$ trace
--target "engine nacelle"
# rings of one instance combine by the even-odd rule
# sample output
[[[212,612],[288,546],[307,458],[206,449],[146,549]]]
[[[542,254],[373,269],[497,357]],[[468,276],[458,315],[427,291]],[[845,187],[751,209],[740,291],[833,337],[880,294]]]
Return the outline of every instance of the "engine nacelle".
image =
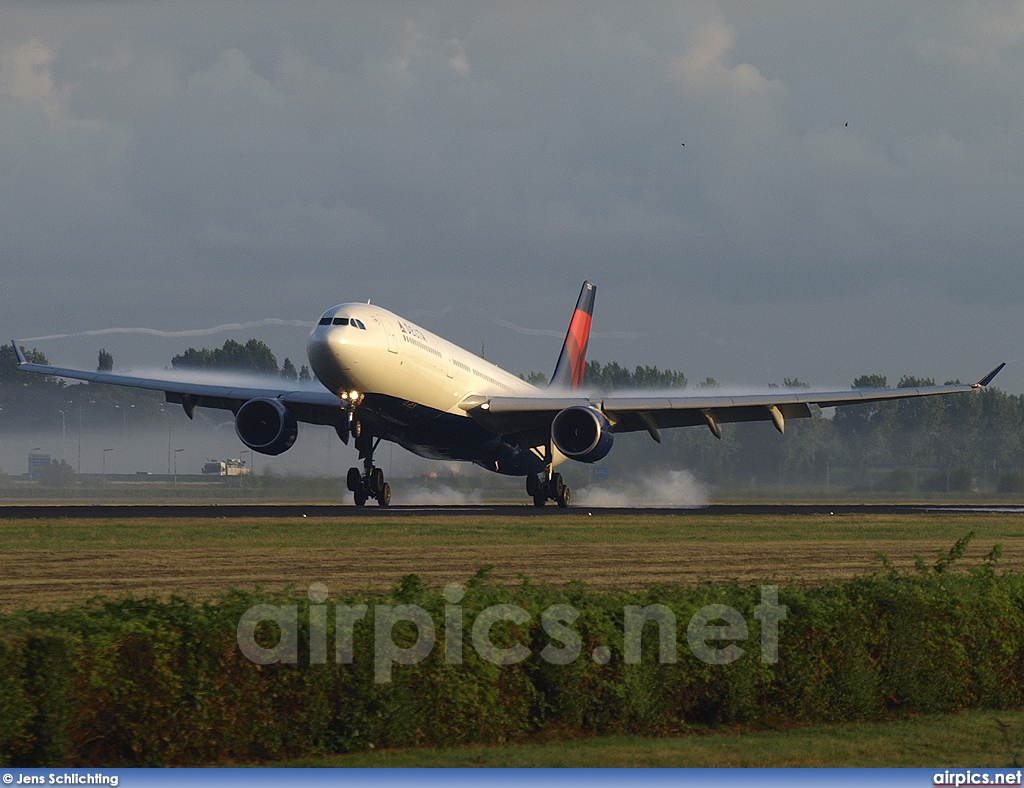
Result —
[[[297,421],[293,413],[279,400],[268,398],[258,398],[247,401],[238,411],[235,418],[235,429],[240,440],[252,450],[268,455],[278,455],[292,447],[297,437]]]
[[[610,424],[603,414],[594,408],[583,406],[573,406],[560,411],[555,417],[552,423],[551,432],[553,444],[566,456],[579,462],[592,463],[603,459],[612,448],[614,437]]]

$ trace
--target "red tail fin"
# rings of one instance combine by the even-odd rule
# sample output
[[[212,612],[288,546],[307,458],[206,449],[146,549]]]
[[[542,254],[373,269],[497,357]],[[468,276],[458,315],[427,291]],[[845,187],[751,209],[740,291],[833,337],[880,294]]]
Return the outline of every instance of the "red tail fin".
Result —
[[[585,281],[581,290],[553,376],[549,385],[555,387],[579,389],[582,385],[596,292],[596,286]]]

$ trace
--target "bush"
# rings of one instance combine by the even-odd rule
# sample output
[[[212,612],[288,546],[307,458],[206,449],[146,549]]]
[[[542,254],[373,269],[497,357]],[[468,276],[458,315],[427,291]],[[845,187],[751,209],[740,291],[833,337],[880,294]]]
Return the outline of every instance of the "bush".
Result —
[[[18,765],[128,766],[266,761],[302,755],[387,747],[498,743],[527,737],[622,732],[661,735],[697,725],[787,726],[796,722],[879,719],[888,715],[976,708],[1024,707],[1024,576],[997,572],[998,545],[983,565],[966,574],[949,571],[970,540],[968,535],[934,563],[906,576],[893,570],[820,588],[782,587],[778,599],[789,609],[778,630],[779,661],[762,662],[758,610],[761,588],[736,584],[658,587],[632,592],[595,592],[578,583],[560,588],[529,582],[515,589],[489,581],[486,568],[469,580],[457,606],[410,575],[392,590],[326,604],[328,664],[311,664],[310,601],[302,595],[232,593],[214,602],[140,600],[100,601],[56,612],[20,611],[0,618],[0,762]],[[417,604],[429,614],[438,631],[433,651],[419,663],[394,665],[391,683],[374,682],[375,606]],[[295,605],[298,611],[298,663],[257,665],[240,654],[235,631],[243,612],[256,604]],[[695,612],[711,604],[733,607],[747,623],[748,638],[734,642],[743,652],[735,662],[719,666],[703,662],[689,649],[687,626]],[[675,615],[675,662],[660,664],[658,622],[644,624],[640,664],[624,664],[624,623],[626,606],[664,605]],[[500,620],[489,630],[495,647],[527,646],[529,658],[501,667],[482,658],[472,643],[472,624],[482,610],[501,604],[519,606],[530,615],[524,624]],[[563,604],[580,614],[568,628],[578,639],[579,655],[563,665],[539,658],[543,648],[569,649],[571,637],[558,638],[543,623],[544,613]],[[336,664],[333,604],[367,604],[367,615],[354,626],[353,662]],[[446,616],[465,622],[461,662],[447,661]],[[398,646],[410,647],[415,631],[397,625],[393,631]]]
[[[973,472],[969,467],[963,466],[950,468],[931,477],[925,481],[921,488],[929,491],[946,492],[969,492],[975,490],[975,477]]]
[[[9,765],[23,756],[30,742],[31,700],[25,686],[25,644],[24,637],[16,635],[0,635],[0,765]]]
[[[53,488],[64,488],[72,486],[74,483],[76,474],[74,469],[70,464],[63,460],[52,460],[50,464],[42,467],[38,473],[39,482],[41,486]]]
[[[1008,494],[1015,494],[1024,493],[1024,472],[1018,469],[1014,469],[1000,477],[997,488],[999,493]]]
[[[903,467],[897,467],[890,474],[876,485],[876,489],[880,491],[905,493],[913,491],[915,487],[913,472],[909,468]]]

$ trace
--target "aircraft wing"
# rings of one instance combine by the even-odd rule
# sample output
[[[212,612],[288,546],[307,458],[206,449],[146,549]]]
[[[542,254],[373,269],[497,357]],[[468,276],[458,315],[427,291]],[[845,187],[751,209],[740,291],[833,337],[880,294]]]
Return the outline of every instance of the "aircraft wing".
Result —
[[[610,421],[615,433],[647,430],[655,440],[660,440],[659,429],[706,424],[717,437],[721,435],[719,424],[752,421],[772,421],[781,433],[786,420],[811,417],[810,406],[828,407],[968,392],[987,386],[1005,365],[1001,365],[975,383],[889,389],[854,389],[841,391],[775,390],[757,394],[723,395],[700,393],[682,396],[650,396],[642,392],[611,394],[601,397],[570,396],[508,397],[468,397],[462,406],[479,424],[498,434],[528,433],[549,428],[554,416],[564,408],[583,406],[599,409]]]
[[[338,398],[328,391],[224,385],[195,382],[176,381],[135,376],[102,371],[86,371],[28,362],[17,344],[12,342],[18,361],[18,370],[60,377],[164,392],[167,401],[182,405],[187,415],[192,418],[196,406],[236,411],[247,401],[257,398],[279,399],[290,408],[298,421],[336,426],[342,416]]]

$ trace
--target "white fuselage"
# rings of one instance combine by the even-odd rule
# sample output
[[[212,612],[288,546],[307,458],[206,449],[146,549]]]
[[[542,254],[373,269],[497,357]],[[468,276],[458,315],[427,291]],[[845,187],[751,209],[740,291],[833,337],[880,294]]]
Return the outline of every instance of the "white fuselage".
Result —
[[[538,394],[537,388],[518,377],[387,310],[370,304],[350,303],[336,306],[326,311],[310,336],[307,351],[312,369],[323,385],[336,394],[349,391],[381,394],[450,414],[468,417],[459,404],[471,396],[529,396]]]

